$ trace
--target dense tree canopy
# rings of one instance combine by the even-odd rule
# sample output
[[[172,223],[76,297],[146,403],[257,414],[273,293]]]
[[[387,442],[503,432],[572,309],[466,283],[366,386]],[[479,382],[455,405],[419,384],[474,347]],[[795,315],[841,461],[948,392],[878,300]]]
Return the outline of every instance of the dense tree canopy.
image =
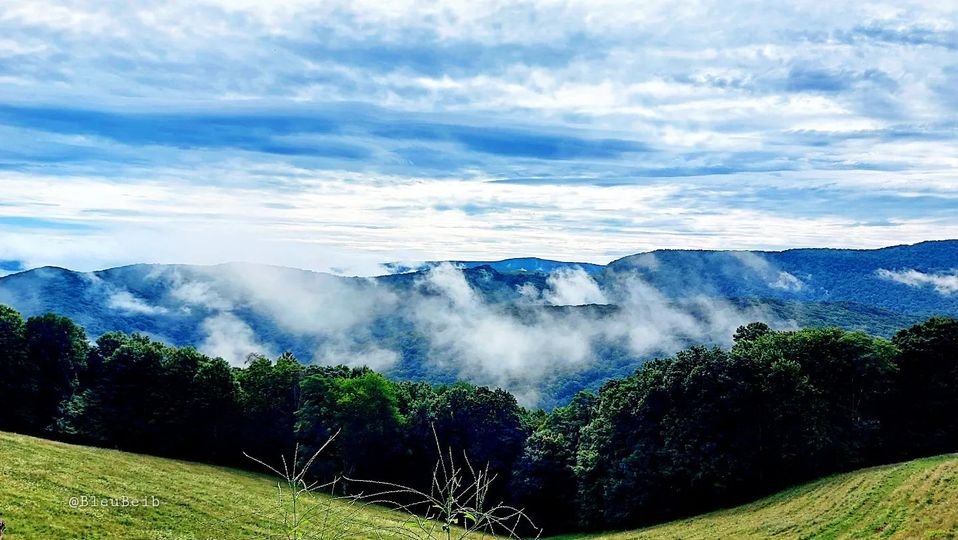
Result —
[[[464,384],[440,385],[391,381],[366,368],[304,365],[288,352],[275,360],[252,354],[242,369],[189,348],[172,348],[145,336],[108,333],[89,344],[83,330],[68,319],[51,314],[25,320],[14,311],[0,305],[0,428],[91,444],[233,465],[256,467],[242,452],[276,463],[299,445],[301,460],[339,433],[313,470],[318,479],[339,475],[397,482],[427,490],[438,451],[452,450],[497,477],[491,497],[524,507],[548,532],[623,527],[659,521],[744,501],[819,475],[923,455],[958,450],[958,320],[938,317],[899,332],[891,341],[833,328],[777,331],[760,322],[738,328],[731,349],[693,347],[641,366],[629,376],[607,382],[597,394],[584,392],[551,411],[525,411],[509,392]]]
[[[339,432],[335,443],[324,456],[325,474],[331,476],[341,473],[354,477],[395,480],[395,464],[402,453],[402,437],[405,420],[399,411],[395,386],[381,375],[370,371],[358,371],[346,377],[332,377],[322,373],[310,375],[303,382],[303,403],[297,414],[297,437],[303,444],[303,449],[310,454],[319,449],[332,436]]]
[[[899,350],[894,362],[898,370],[894,386],[894,396],[888,403],[889,426],[894,434],[891,440],[908,443],[896,447],[903,459],[914,452],[929,454],[955,451],[958,447],[958,382],[958,320],[946,318],[933,318],[924,323],[899,332],[891,341]]]
[[[3,404],[0,408],[0,430],[29,431],[37,424],[33,419],[35,412],[32,407],[32,397],[38,392],[39,372],[36,365],[27,362],[26,354],[25,323],[21,315],[13,309],[0,305],[0,400]]]

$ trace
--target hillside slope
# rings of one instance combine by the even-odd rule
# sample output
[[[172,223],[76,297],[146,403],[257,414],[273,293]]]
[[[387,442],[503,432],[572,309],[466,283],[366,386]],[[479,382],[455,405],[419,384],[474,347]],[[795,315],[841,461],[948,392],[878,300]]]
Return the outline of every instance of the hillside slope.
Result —
[[[644,540],[737,538],[827,539],[844,538],[878,538],[895,539],[928,538],[949,539],[958,538],[958,455],[946,455],[857,471],[831,477],[785,491],[748,505],[636,531],[588,536],[571,536],[564,539],[579,538],[597,540]]]
[[[168,540],[268,538],[268,516],[275,508],[275,483],[270,477],[226,468],[60,443],[0,432],[0,516],[9,526],[4,540],[85,538],[163,539]],[[838,475],[791,489],[748,505],[636,531],[557,537],[552,540],[582,540],[761,538],[958,538],[958,455],[945,455]],[[402,526],[402,516],[378,507],[349,508],[344,503],[332,502],[333,512],[354,515],[351,527],[358,532],[338,538],[371,538],[368,528]],[[70,498],[85,496],[105,497],[156,497],[160,505],[155,508],[71,508]],[[330,498],[317,497],[324,505]]]
[[[72,445],[8,433],[0,433],[0,518],[6,522],[7,530],[4,540],[114,539],[139,540],[226,540],[280,538],[269,534],[270,524],[277,523],[275,513],[278,509],[275,478],[232,469],[95,448]],[[314,500],[324,509],[331,503],[332,516],[352,516],[348,530],[354,532],[336,538],[369,538],[368,529],[403,527],[403,516],[379,507],[350,507],[343,502],[317,496]],[[83,497],[150,498],[146,508],[71,507],[71,498]],[[154,508],[151,496],[156,498],[158,506]],[[387,532],[382,538],[393,538]]]
[[[953,294],[958,270],[958,240],[944,240],[874,249],[794,249],[782,251],[739,251],[661,250],[629,256],[609,263],[607,272],[599,277],[599,282],[623,275],[637,275],[672,299],[699,294],[718,297],[749,298],[759,297],[787,300],[830,302],[853,302],[905,314],[948,314],[958,312],[958,295]]]

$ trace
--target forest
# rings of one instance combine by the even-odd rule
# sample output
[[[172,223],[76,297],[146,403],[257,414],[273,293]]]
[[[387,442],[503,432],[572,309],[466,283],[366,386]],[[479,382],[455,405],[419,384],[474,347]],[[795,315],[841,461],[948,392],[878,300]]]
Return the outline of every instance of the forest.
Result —
[[[596,393],[581,392],[566,404],[548,411],[524,409],[508,391],[461,383],[441,385],[391,380],[367,368],[303,364],[289,352],[274,359],[252,354],[242,368],[186,347],[172,347],[140,334],[107,333],[91,342],[81,326],[55,313],[26,318],[0,305],[0,430],[161,456],[260,470],[244,453],[273,463],[295,451],[306,457],[339,433],[311,470],[318,480],[343,476],[420,486],[428,481],[437,457],[436,440],[497,475],[490,497],[523,508],[546,533],[619,529],[653,523],[748,501],[785,487],[840,471],[958,450],[958,320],[934,316],[887,339],[834,328],[777,331],[758,321],[739,328],[729,349],[693,347],[641,365],[629,376],[608,381]]]

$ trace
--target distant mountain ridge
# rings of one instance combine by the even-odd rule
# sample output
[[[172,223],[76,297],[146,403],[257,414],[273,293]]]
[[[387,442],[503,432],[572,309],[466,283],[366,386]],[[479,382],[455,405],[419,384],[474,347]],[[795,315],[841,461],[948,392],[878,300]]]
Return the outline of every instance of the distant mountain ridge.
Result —
[[[383,265],[392,273],[412,273],[424,271],[442,264],[449,264],[466,269],[471,269],[485,266],[502,273],[548,273],[565,268],[580,268],[591,274],[603,271],[607,266],[593,263],[573,262],[528,257],[526,258],[511,258],[494,261],[432,261],[416,264],[390,263]]]
[[[871,250],[801,249],[782,251],[659,250],[625,257],[604,265],[522,258],[493,261],[433,263],[374,278],[345,277],[275,266],[233,263],[213,266],[171,265],[132,265],[89,273],[45,266],[0,278],[0,301],[30,316],[52,311],[75,319],[93,338],[110,331],[141,332],[176,345],[191,345],[239,364],[251,352],[275,354],[288,349],[304,360],[367,364],[394,377],[439,382],[463,379],[508,387],[533,403],[550,404],[565,400],[574,392],[630,372],[646,359],[691,344],[727,344],[736,325],[760,319],[780,327],[835,325],[886,336],[931,314],[958,315],[958,241],[948,240]]]
[[[734,297],[764,297],[807,301],[852,302],[879,307],[902,313],[921,314],[958,313],[958,285],[936,289],[935,281],[947,283],[958,278],[958,240],[942,240],[874,249],[804,248],[781,251],[740,251],[660,250],[630,256],[611,262],[608,267],[613,273],[636,272],[656,287],[678,297],[698,293]]]

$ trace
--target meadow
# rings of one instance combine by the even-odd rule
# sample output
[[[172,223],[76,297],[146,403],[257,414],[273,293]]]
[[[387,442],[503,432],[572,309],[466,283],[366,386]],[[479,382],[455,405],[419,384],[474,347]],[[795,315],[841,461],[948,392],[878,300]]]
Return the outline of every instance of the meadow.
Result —
[[[62,443],[9,433],[0,433],[0,517],[8,526],[4,540],[63,539],[223,540],[280,538],[278,511],[283,507],[277,496],[277,478],[228,468]],[[337,538],[371,538],[374,530],[384,538],[397,537],[388,533],[388,529],[405,526],[406,516],[379,507],[365,506],[361,509],[324,495],[315,495],[307,504],[317,506],[316,522],[327,518],[337,531]],[[125,497],[141,502],[137,507],[92,506],[92,498],[121,501]]]
[[[277,509],[276,478],[228,468],[68,444],[8,433],[0,433],[0,516],[8,525],[6,540],[31,539],[99,539],[202,540],[276,537],[275,514]],[[878,538],[899,539],[922,538],[958,538],[958,455],[943,455],[836,475],[787,490],[747,505],[634,531],[557,537],[552,540],[639,540],[738,538]],[[318,494],[310,501],[323,509],[322,515],[342,526],[334,532],[336,538],[399,538],[408,535],[389,532],[407,528],[408,517],[384,508],[366,505],[359,507]],[[70,499],[82,497],[149,498],[147,507],[72,507]],[[151,496],[159,503],[154,508]]]

